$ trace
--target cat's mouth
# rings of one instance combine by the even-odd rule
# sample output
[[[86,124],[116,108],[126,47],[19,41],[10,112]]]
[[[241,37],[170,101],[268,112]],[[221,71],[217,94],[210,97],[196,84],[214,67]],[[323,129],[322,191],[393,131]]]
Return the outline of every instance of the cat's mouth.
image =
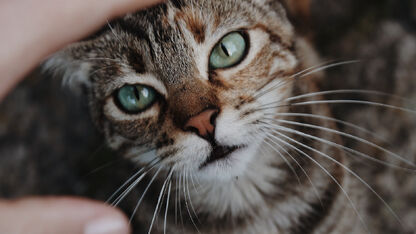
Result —
[[[210,155],[207,159],[200,167],[200,169],[203,168],[212,163],[218,161],[227,157],[236,150],[240,148],[242,148],[242,146],[223,146],[215,144],[213,145],[213,149]]]

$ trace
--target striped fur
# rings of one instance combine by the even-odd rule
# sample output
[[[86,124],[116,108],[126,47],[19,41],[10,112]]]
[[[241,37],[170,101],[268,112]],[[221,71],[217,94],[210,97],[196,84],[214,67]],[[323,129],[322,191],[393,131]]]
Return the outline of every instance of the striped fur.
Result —
[[[359,205],[360,199],[354,188],[356,186],[344,168],[324,158],[323,153],[345,165],[349,165],[342,151],[298,136],[292,132],[284,133],[289,137],[317,150],[306,149],[286,139],[266,126],[273,124],[341,144],[340,138],[319,130],[274,123],[270,118],[308,123],[335,129],[329,122],[304,117],[284,118],[273,116],[282,112],[315,114],[330,116],[330,112],[326,106],[292,107],[260,108],[270,103],[301,94],[317,91],[313,79],[304,79],[293,82],[293,75],[307,67],[303,59],[307,46],[296,36],[283,7],[278,1],[266,0],[215,0],[209,1],[173,0],[145,11],[131,14],[112,22],[110,26],[85,41],[72,45],[49,60],[47,66],[63,70],[68,82],[85,85],[88,91],[92,115],[98,128],[103,132],[109,145],[142,166],[155,159],[163,160],[148,174],[153,175],[158,168],[162,168],[134,219],[141,226],[150,225],[158,198],[169,172],[173,168],[170,202],[171,206],[167,208],[166,233],[282,233],[362,233],[362,227],[351,204]],[[220,112],[216,120],[215,140],[222,145],[237,145],[242,147],[226,159],[201,168],[212,151],[211,143],[184,128],[185,121],[208,107],[218,108]],[[229,69],[210,70],[208,64],[209,55],[214,45],[225,35],[234,31],[242,31],[248,35],[250,47],[246,58],[238,65]],[[156,104],[146,111],[137,115],[124,114],[114,103],[113,93],[124,84],[148,84],[160,93],[161,98]],[[163,233],[166,202],[161,205],[152,233]],[[148,183],[142,183],[137,186],[137,191],[144,191]],[[305,155],[283,142],[287,142],[302,149]],[[140,155],[144,148],[155,149],[144,155]],[[185,188],[181,182],[186,176],[187,180]],[[136,230],[138,234],[148,230]]]

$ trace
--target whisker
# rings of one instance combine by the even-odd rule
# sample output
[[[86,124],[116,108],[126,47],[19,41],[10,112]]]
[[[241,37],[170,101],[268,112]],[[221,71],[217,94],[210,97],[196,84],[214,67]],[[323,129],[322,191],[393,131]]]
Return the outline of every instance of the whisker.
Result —
[[[299,106],[303,106],[321,104],[356,104],[367,105],[377,107],[382,107],[395,110],[402,111],[407,113],[414,114],[416,115],[416,111],[406,108],[382,103],[376,102],[357,100],[318,100],[316,101],[309,101],[293,103],[286,104],[273,106],[271,107],[265,107],[256,109],[257,111],[262,110],[273,109],[281,107]]]
[[[124,44],[119,36],[115,31],[111,24],[110,23],[108,19],[107,20],[107,25],[110,29],[112,33],[115,37],[117,40],[118,41],[123,44]]]
[[[271,87],[266,90],[261,91],[261,89],[257,90],[258,94],[254,95],[254,98],[257,99],[262,96],[287,84],[291,83],[295,81],[299,78],[303,78],[308,76],[314,73],[320,72],[320,71],[339,66],[351,64],[360,62],[357,60],[350,60],[348,61],[344,61],[335,63],[331,63],[329,64],[325,63],[322,65],[315,66],[305,69],[305,70],[285,78],[285,80],[281,81],[277,84]],[[267,87],[267,85],[263,87],[261,88]]]
[[[334,63],[319,67],[299,76],[300,78],[308,76],[314,73],[316,73],[327,69],[344,65],[346,65],[358,63],[361,61],[359,60],[348,60],[350,61],[345,61]]]
[[[379,91],[373,90],[352,89],[340,89],[338,90],[332,90],[316,92],[308,93],[296,96],[291,97],[286,99],[287,101],[291,101],[306,98],[319,96],[337,94],[362,94],[369,95],[382,96],[396,99],[407,102],[411,101],[401,96],[394,95]]]
[[[319,195],[319,193],[316,187],[312,181],[312,180],[305,170],[295,158],[281,145],[275,141],[272,141],[276,146],[287,154],[297,165],[302,171],[305,176],[307,177],[308,181],[311,185],[314,192],[322,207],[324,207],[323,203]],[[271,137],[274,138],[276,138],[277,137],[271,134],[267,134]],[[301,184],[299,177],[298,178],[299,184]],[[276,152],[278,152],[277,150]]]
[[[353,171],[347,167],[345,165],[334,159],[328,155],[314,148],[308,146],[285,135],[276,130],[271,130],[275,133],[301,146],[318,154],[340,166],[343,168],[357,179],[371,191],[386,207],[393,216],[398,222],[401,226],[403,226],[402,222],[398,216],[394,211],[382,197],[366,182],[357,174]]]
[[[178,183],[177,182],[178,188],[177,186],[178,194],[178,200],[179,212],[180,220],[182,225],[182,229],[184,229],[184,223],[182,214],[182,210],[181,193],[181,184],[183,173],[183,171],[182,171],[179,176],[179,180],[177,181]]]
[[[175,181],[176,185],[175,183],[175,208],[174,206],[175,210],[175,225],[177,225],[177,214],[178,198],[178,178],[176,175]]]
[[[123,161],[123,159],[114,159],[116,160],[111,160],[111,161],[104,164],[98,167],[91,171],[87,174],[84,176],[86,177],[90,176],[100,171],[113,165],[118,162]]]
[[[191,172],[187,171],[186,175],[185,179],[186,177],[185,183],[188,195],[190,205],[191,209],[193,212],[194,216],[195,216],[198,223],[201,223],[196,212],[195,211],[192,201],[190,194],[189,187],[189,181],[190,173]]]
[[[300,186],[301,182],[300,178],[297,173],[296,171],[284,155],[272,145],[266,141],[263,142],[268,145],[270,146],[268,147],[270,147],[276,152],[277,152],[280,157],[284,160],[285,164],[289,167],[292,172],[296,177]],[[271,134],[267,133],[266,134],[268,139],[271,139],[269,138]]]
[[[280,117],[278,116],[298,117],[306,117],[318,119],[331,121],[337,123],[338,123],[351,128],[367,134],[378,140],[382,141],[387,143],[388,141],[367,129],[355,124],[335,118],[322,115],[311,114],[303,113],[265,113],[265,116],[273,116]]]
[[[145,166],[132,176],[121,186],[114,192],[106,202],[108,203],[110,201],[125,187],[135,178],[143,172],[143,174],[132,183],[118,198],[113,201],[111,205],[114,206],[118,206],[119,203],[123,200],[125,196],[127,196],[130,191],[144,178],[149,171],[159,163],[160,163],[160,160],[158,161],[155,159]],[[151,164],[154,163],[153,165]]]
[[[358,210],[355,205],[346,191],[343,187],[329,171],[318,162],[309,155],[307,154],[303,151],[289,143],[285,141],[278,138],[277,139],[277,140],[290,147],[296,151],[303,155],[313,162],[316,165],[323,170],[325,174],[326,174],[330,177],[332,181],[334,181],[341,190],[349,202],[352,208],[357,215],[364,228],[367,230],[367,233],[371,233],[370,232],[362,217],[358,211]],[[292,139],[283,134],[276,132],[278,134],[287,139],[292,141]],[[293,140],[293,141],[297,142],[294,140]]]
[[[194,182],[194,173],[191,173],[190,176],[192,185],[193,185],[194,190],[198,193],[200,193],[199,188],[198,190]],[[201,184],[200,186],[198,179],[197,181],[198,184],[201,188]]]
[[[157,212],[159,210],[159,206],[161,202],[163,193],[164,193],[165,189],[166,186],[171,177],[174,170],[174,168],[172,168],[169,173],[164,182],[162,186],[161,191],[159,195],[155,210],[153,215],[149,229],[148,234],[150,234],[156,218]]]
[[[158,175],[162,169],[164,167],[159,167],[159,168],[156,172],[154,176],[153,176],[151,180],[148,184],[143,193],[134,209],[129,221],[131,223],[140,205],[144,198],[144,197],[146,194],[151,185]]]
[[[187,210],[189,217],[193,225],[199,234],[200,232],[196,224],[190,211],[187,199],[186,186],[186,172],[184,172],[184,176],[182,177],[182,181],[181,181],[183,189],[184,197],[185,206]],[[190,197],[189,198],[190,200]]]
[[[258,92],[253,98],[256,99],[271,91],[272,90],[277,89],[275,88],[280,87],[280,83],[283,83],[283,81],[274,79],[269,82],[268,82],[257,90],[255,91]],[[313,66],[310,67],[300,71],[288,77],[283,78],[286,79],[291,79],[299,76],[305,73],[324,65],[328,64],[328,62],[326,62]],[[267,89],[262,91],[263,92],[259,92],[260,91],[274,81],[278,81],[278,84],[274,85]]]
[[[416,171],[413,169],[405,168],[397,165],[380,160],[371,156],[355,150],[351,148],[347,147],[344,146],[331,141],[326,140],[322,138],[320,138],[289,128],[288,128],[281,126],[281,131],[289,132],[290,133],[294,133],[298,135],[300,135],[306,138],[309,138],[334,147],[340,149],[346,150],[348,154],[349,153],[350,153],[354,155],[360,156],[366,159],[383,165],[386,166],[401,170],[414,173]]]
[[[366,144],[379,150],[384,152],[397,159],[405,163],[414,167],[416,167],[416,165],[412,162],[380,146],[362,138],[346,133],[336,130],[316,125],[309,124],[291,121],[284,120],[270,119],[270,120],[288,124],[293,125],[316,129],[328,132],[346,137],[357,141],[361,143]],[[413,171],[415,171],[411,169],[407,168],[408,170]],[[370,160],[376,159],[373,157],[369,157],[373,159]],[[379,160],[376,161],[379,162]]]
[[[169,179],[168,195],[167,194],[166,206],[164,218],[164,234],[166,234],[167,222],[167,216],[169,207],[169,203],[170,199],[171,189],[172,181],[170,180]]]

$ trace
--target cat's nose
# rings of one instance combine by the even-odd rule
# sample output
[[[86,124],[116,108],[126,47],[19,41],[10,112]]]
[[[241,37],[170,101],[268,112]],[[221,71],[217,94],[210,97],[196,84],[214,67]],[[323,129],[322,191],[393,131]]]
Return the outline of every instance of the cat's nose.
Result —
[[[193,131],[197,133],[200,136],[206,139],[212,138],[214,133],[215,127],[215,121],[219,111],[216,109],[208,109],[203,111],[195,116],[191,117],[186,123],[184,127],[185,131]]]

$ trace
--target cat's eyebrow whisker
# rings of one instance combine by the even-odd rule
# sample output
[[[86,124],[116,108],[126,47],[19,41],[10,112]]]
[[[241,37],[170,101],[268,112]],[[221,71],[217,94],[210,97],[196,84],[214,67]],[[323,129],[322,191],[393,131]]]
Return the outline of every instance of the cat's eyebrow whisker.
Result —
[[[388,142],[387,140],[374,133],[367,129],[355,124],[335,118],[326,116],[324,115],[319,115],[313,114],[288,112],[289,113],[267,113],[263,114],[266,116],[275,117],[306,117],[324,120],[331,121],[338,123],[351,128],[362,132],[372,136],[374,138],[383,142]]]
[[[164,167],[159,167],[159,168],[154,175],[148,184],[139,200],[136,205],[131,216],[129,221],[130,223],[132,222],[137,211],[147,192],[154,181],[163,168]]]
[[[269,120],[282,123],[310,128],[324,131],[342,136],[352,139],[375,148],[395,158],[400,161],[405,163],[411,166],[416,167],[416,165],[412,162],[378,145],[359,137],[346,133],[336,130],[316,125],[308,124],[304,123],[285,120],[273,119],[270,118]],[[354,153],[358,153],[362,156],[370,160],[375,161],[384,165],[386,165],[386,162],[384,162],[373,157],[366,155],[354,150],[344,146],[342,146],[346,150],[350,150]],[[416,169],[405,168],[392,164],[387,163],[388,166],[392,166],[396,168],[408,171],[415,172]],[[337,145],[341,147],[339,144],[333,143]],[[286,127],[280,126],[278,126],[284,128]],[[292,130],[298,132],[300,131]],[[313,137],[315,136],[310,136]]]
[[[109,28],[111,32],[115,37],[117,41],[123,44],[122,40],[121,39],[114,29],[110,23],[108,19],[107,18],[106,23]]]
[[[364,180],[357,174],[349,168],[343,164],[324,153],[312,147],[310,147],[281,133],[279,130],[285,130],[281,128],[283,127],[278,126],[274,126],[275,128],[273,132],[288,140],[297,144],[305,148],[306,149],[310,150],[327,159],[340,166],[349,173],[357,179],[365,186],[382,202],[397,221],[403,228],[403,224],[401,220],[398,216],[385,200]],[[303,135],[301,134],[296,134],[299,135]]]
[[[174,170],[174,168],[171,168],[162,186],[158,199],[156,206],[151,222],[149,229],[148,234],[150,234],[155,220],[158,213],[159,207],[161,203],[163,194],[164,194],[166,186],[170,180]]]
[[[347,192],[331,173],[317,161],[314,159],[309,155],[303,151],[296,147],[286,141],[279,138],[275,138],[277,140],[291,148],[303,155],[310,160],[316,165],[326,174],[330,177],[332,181],[334,181],[341,190],[349,202],[352,208],[356,214],[363,226],[366,230],[369,234],[370,233],[368,227],[365,223],[363,219],[355,205],[352,201],[350,197]],[[287,139],[292,141],[293,140],[289,137],[276,131],[273,131],[276,133]],[[340,163],[343,167],[344,165]],[[321,152],[319,151],[315,149],[316,151]],[[267,129],[267,125],[265,125],[266,127]],[[296,144],[296,142],[294,139],[293,142],[294,140]],[[331,158],[330,156],[327,157]],[[337,162],[339,161],[334,160]]]
[[[278,148],[286,153],[297,165],[302,171],[308,180],[308,181],[311,185],[314,192],[322,207],[324,207],[322,200],[319,195],[319,193],[316,187],[312,181],[312,180],[300,163],[296,160],[294,156],[293,156],[280,144],[274,140],[277,137],[273,135],[274,134],[266,133],[269,137],[267,138],[274,143]],[[301,184],[299,177],[298,176],[299,184]],[[278,152],[277,150],[276,152],[280,154],[279,150]]]

